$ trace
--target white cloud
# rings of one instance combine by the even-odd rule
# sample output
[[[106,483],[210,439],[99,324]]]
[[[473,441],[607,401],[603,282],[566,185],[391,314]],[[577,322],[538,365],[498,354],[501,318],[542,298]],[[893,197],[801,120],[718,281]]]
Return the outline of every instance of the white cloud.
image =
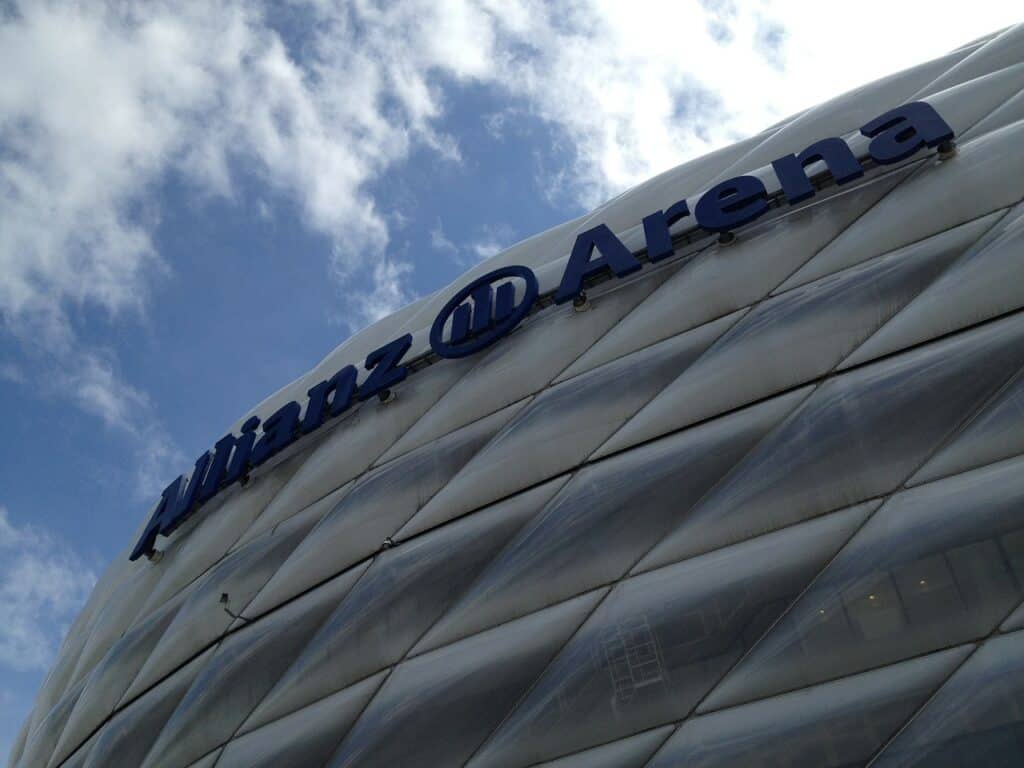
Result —
[[[1011,20],[1014,10],[996,2],[976,2],[970,14],[922,14],[916,7],[866,0],[857,13],[886,21],[854,31],[848,8],[798,0],[637,2],[585,0],[560,5],[531,0],[412,0],[401,3],[294,3],[308,36],[297,59],[253,3],[22,3],[0,27],[0,66],[19,75],[0,81],[0,289],[0,311],[8,320],[29,314],[66,333],[66,306],[91,302],[110,312],[142,311],[153,279],[166,268],[149,239],[158,211],[145,208],[146,194],[174,169],[206,193],[232,195],[231,159],[239,158],[269,185],[298,199],[308,226],[336,238],[329,269],[345,283],[388,245],[388,225],[367,186],[418,144],[458,159],[457,137],[438,132],[449,82],[479,82],[525,101],[532,113],[564,131],[576,156],[572,189],[582,204],[594,203],[671,165],[752,132],[786,115],[874,77],[940,53]]]
[[[389,315],[406,305],[415,298],[405,287],[404,278],[412,268],[408,263],[381,258],[373,265],[372,282],[372,289],[364,294],[352,297],[351,301],[361,317],[365,318],[371,323]]]
[[[0,664],[17,670],[45,669],[49,664],[70,624],[95,584],[97,574],[63,542],[46,532],[28,525],[19,527],[11,523],[6,509],[0,505]]]

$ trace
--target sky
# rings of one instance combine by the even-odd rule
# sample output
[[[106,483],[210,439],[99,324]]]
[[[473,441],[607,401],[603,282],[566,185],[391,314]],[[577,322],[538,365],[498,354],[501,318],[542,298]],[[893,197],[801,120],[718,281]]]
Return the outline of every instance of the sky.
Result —
[[[944,5],[884,2],[824,3],[819,0],[573,0],[561,3],[532,0],[288,0],[24,2],[0,0],[0,336],[0,762],[8,752],[65,633],[103,569],[124,547],[160,492],[248,408],[313,366],[346,337],[418,297],[435,292],[482,258],[583,212],[655,174],[744,137],[851,88],[942,54],[1021,19],[1007,0],[973,0],[967,13],[946,13]]]

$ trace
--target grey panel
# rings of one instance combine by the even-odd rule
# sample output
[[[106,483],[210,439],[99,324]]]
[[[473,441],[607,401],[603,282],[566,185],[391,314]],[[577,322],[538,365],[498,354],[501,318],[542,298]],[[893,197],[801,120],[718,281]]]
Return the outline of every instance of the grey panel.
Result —
[[[637,577],[620,584],[568,644],[473,761],[470,768],[527,765],[683,718],[698,704],[706,693],[750,648],[862,521],[868,510],[855,508]]]
[[[829,372],[873,332],[921,291],[990,227],[994,219],[986,218],[942,233],[917,244],[764,300],[741,319],[704,355],[643,410],[624,431],[648,434],[658,429],[680,428],[805,383]],[[612,444],[617,446],[631,441],[619,436]]]
[[[410,453],[368,474],[332,508],[296,550],[254,602],[254,612],[260,613],[379,551],[385,538],[394,536],[400,527],[480,449],[513,414],[518,406],[512,406],[421,449]]]
[[[632,354],[549,388],[530,403],[439,493],[430,506],[438,506],[458,512],[474,509],[577,466],[629,418],[694,360],[739,318],[738,312]],[[417,531],[420,521],[414,519],[406,530]]]
[[[910,657],[956,643],[986,637],[1024,598],[1024,518],[1019,514],[1024,497],[1024,459],[1016,459],[898,494],[877,512],[793,608],[705,703],[705,709],[728,706]]]
[[[462,589],[555,490],[542,487],[427,535],[405,542],[381,554],[316,634],[310,638],[300,656],[246,724],[243,731],[290,712],[398,662],[442,612],[456,600]]]
[[[226,747],[218,763],[218,768],[294,768],[324,765],[347,731],[386,677],[386,672],[374,676],[237,738]]]
[[[138,623],[119,640],[95,668],[85,682],[85,687],[70,716],[54,756],[59,760],[64,758],[113,712],[142,666],[150,656],[164,632],[173,620],[185,597],[184,593],[176,599],[170,601],[146,620]]]
[[[873,764],[877,768],[908,768],[915,766],[934,768],[1014,768],[1024,763],[1024,633],[1015,633],[988,641],[967,661],[909,725],[881,754]]]
[[[290,520],[278,528],[263,535],[225,558],[191,590],[152,654],[149,663],[143,668],[128,694],[130,698],[161,679],[200,650],[218,639],[234,622],[233,614],[244,613],[245,608],[256,593],[282,564],[309,529],[312,522],[301,520]],[[225,594],[228,601],[226,605],[221,602]]]
[[[85,685],[84,679],[67,692],[41,720],[38,725],[30,730],[24,749],[18,763],[18,768],[31,768],[47,764],[57,745],[65,725]]]
[[[673,731],[673,726],[665,726],[594,748],[575,753],[553,761],[536,764],[545,768],[641,768],[646,765],[649,758]]]
[[[113,766],[141,766],[147,753],[158,738],[169,717],[202,666],[213,652],[208,652],[194,660],[118,713],[103,729],[95,739],[84,768],[109,768]],[[146,761],[148,765],[161,766],[174,765],[162,756]]]
[[[419,768],[461,764],[497,724],[603,596],[604,591],[589,594],[412,660],[396,670],[353,728],[327,766],[335,768],[358,765],[362,768],[403,766]]]
[[[956,430],[1024,365],[1024,317],[1012,317],[826,381],[788,421],[757,446],[745,461],[640,565],[641,570],[692,555],[820,513],[894,491]]]
[[[1024,211],[1019,206],[1008,213],[1002,210],[948,232],[976,231],[987,224],[991,227],[947,271],[844,362],[843,367],[860,364],[1001,315],[1024,306],[1024,267],[1019,256],[1024,240]],[[978,302],[977,296],[985,296],[984,302]]]
[[[338,577],[328,584],[247,626],[226,638],[199,672],[195,680],[167,723],[144,764],[145,768],[167,765],[185,765],[228,741],[262,697],[270,689],[329,613],[365,570],[365,565]]]
[[[691,506],[800,401],[799,393],[776,399],[690,431],[651,444],[583,469],[536,519],[529,524],[498,557],[457,606],[428,634],[418,649],[431,648],[619,578],[679,520],[684,518]]]
[[[974,649],[970,646],[963,646],[833,682],[688,720],[658,753],[649,768],[727,768],[735,765],[756,768],[860,768],[874,755]]]

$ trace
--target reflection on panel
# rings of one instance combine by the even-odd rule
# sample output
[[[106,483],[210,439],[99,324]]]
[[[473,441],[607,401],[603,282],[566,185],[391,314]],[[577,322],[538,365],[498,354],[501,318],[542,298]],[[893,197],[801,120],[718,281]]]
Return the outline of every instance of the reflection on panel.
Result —
[[[474,768],[527,765],[680,719],[688,714],[728,670],[747,652],[863,520],[868,510],[854,508],[634,578],[619,585],[575,636],[470,765]]]
[[[331,610],[342,598],[365,570],[365,565],[342,575],[315,591],[228,636],[216,649],[165,726],[144,767],[153,768],[166,764],[187,764],[227,741],[301,650]]]
[[[992,222],[972,223],[917,244],[768,299],[747,313],[709,350],[641,412],[603,450],[621,449],[642,436],[684,427],[823,376],[937,276],[990,226]]]
[[[967,420],[1024,365],[1024,316],[1009,318],[893,358],[887,359],[823,382],[792,417],[757,446],[740,466],[641,564],[641,568],[657,566],[834,509],[894,491],[963,423]]]
[[[390,537],[499,430],[520,406],[515,405],[366,474],[325,516],[298,547],[254,602],[255,612],[261,613],[349,567],[379,550],[385,538]]]
[[[208,661],[213,651],[209,651],[191,662],[117,714],[98,735],[89,753],[85,768],[108,768],[115,765],[134,766],[142,765],[147,754],[165,726],[169,717],[200,669]]]
[[[649,758],[674,730],[672,725],[646,731],[640,734],[576,753],[552,761],[536,764],[545,768],[641,768],[647,764]]]
[[[69,718],[56,751],[57,759],[63,758],[113,712],[139,670],[149,657],[162,635],[175,617],[185,597],[183,592],[178,598],[170,601],[146,620],[138,623],[117,642],[85,681],[85,687]]]
[[[351,684],[399,661],[437,617],[457,598],[463,588],[555,490],[559,483],[551,483],[512,499],[382,553],[315,635],[310,637],[305,648],[274,690],[266,697],[243,730],[265,723]]]
[[[988,641],[963,665],[909,725],[881,754],[873,765],[877,768],[1016,768],[1024,763],[1024,633],[1015,633]]]
[[[1008,213],[1002,210],[950,231],[954,233],[988,227],[951,267],[852,355],[843,365],[857,365],[967,327],[1018,308],[1024,303],[1024,268],[1018,255],[1024,230],[1024,210],[1019,206]],[[984,303],[977,300],[978,296],[985,296]]]
[[[87,681],[83,680],[68,691],[29,734],[24,750],[18,764],[18,768],[33,768],[38,765],[45,764],[57,745],[66,723]]]
[[[380,673],[273,722],[243,735],[230,743],[226,748],[218,764],[219,768],[297,768],[301,766],[323,766],[387,674]]]
[[[1024,519],[1019,512],[1024,501],[1024,459],[1015,459],[898,494],[881,508],[829,566],[798,603],[705,703],[706,709],[727,706],[863,670],[990,634],[1024,597]]]
[[[471,510],[577,466],[630,417],[692,362],[740,317],[737,313],[675,337],[552,387],[534,399],[439,493],[423,513],[429,518],[431,506],[451,509],[453,514]],[[414,519],[408,530],[416,530],[418,521]]]
[[[468,593],[425,638],[420,648],[430,648],[578,594],[622,576],[662,535],[687,514],[691,506],[800,401],[800,393],[778,398],[736,414],[593,465],[579,472],[556,498],[497,557]]]
[[[964,646],[800,691],[690,719],[681,726],[651,763],[649,768],[726,768],[741,765],[753,768],[852,768],[863,766],[968,655],[973,647]]]
[[[521,696],[603,596],[604,590],[586,595],[420,657],[400,666],[390,677],[343,742],[327,768],[393,768],[400,765],[410,768],[427,768],[463,764],[489,731],[496,727],[517,698]]]
[[[254,595],[281,565],[309,529],[311,522],[293,518],[275,530],[263,535],[224,559],[192,589],[128,693],[130,698],[163,678],[172,670],[217,639],[235,621],[228,610],[236,614],[242,612]]]

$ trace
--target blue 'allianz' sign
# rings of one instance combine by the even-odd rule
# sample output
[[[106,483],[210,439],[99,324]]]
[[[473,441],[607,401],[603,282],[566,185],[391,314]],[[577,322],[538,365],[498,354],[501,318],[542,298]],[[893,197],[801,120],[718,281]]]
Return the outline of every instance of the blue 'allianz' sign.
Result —
[[[296,400],[285,404],[262,422],[255,415],[244,423],[240,435],[227,434],[197,460],[190,476],[179,476],[166,489],[130,557],[154,556],[157,535],[169,536],[218,492],[248,477],[249,472],[321,426],[349,410],[355,403],[372,398],[389,399],[392,387],[405,380],[411,369],[402,361],[412,344],[412,335],[406,334],[371,352],[364,361],[365,379],[359,384],[360,372],[351,364],[309,389],[304,408]],[[440,358],[459,358],[481,351],[513,331],[534,307],[539,291],[536,275],[526,266],[507,266],[482,276],[459,291],[443,307],[430,329],[430,347]],[[638,254],[654,264],[675,254],[670,228],[692,213],[684,200],[642,218],[646,248],[635,255],[604,223],[578,235],[553,299],[556,304],[585,300],[584,287],[599,279],[625,276],[643,268]],[[925,147],[952,148],[953,130],[929,104],[915,101],[892,110],[865,124],[859,132],[871,140],[868,146],[869,159],[880,166],[904,161]],[[816,142],[797,154],[787,155],[772,162],[784,202],[795,204],[814,196],[816,189],[806,167],[822,161],[831,180],[841,185],[862,177],[865,167],[843,139],[834,136]],[[698,227],[729,240],[733,231],[757,219],[769,210],[769,196],[761,179],[746,175],[725,180],[705,192],[696,203],[692,214]],[[513,281],[523,283],[520,301]]]

